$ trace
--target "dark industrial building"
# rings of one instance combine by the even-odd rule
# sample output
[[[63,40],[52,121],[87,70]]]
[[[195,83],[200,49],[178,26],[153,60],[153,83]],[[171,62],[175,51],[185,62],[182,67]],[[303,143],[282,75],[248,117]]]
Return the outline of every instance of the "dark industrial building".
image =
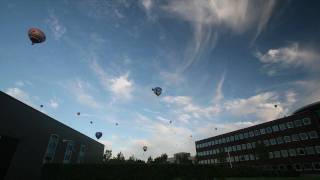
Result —
[[[205,139],[195,142],[198,161],[201,164],[217,164],[230,167],[249,166],[261,167],[267,170],[295,170],[304,173],[320,173],[320,141],[319,137],[320,111],[320,102],[303,107],[296,111],[290,116],[242,129],[228,133]]]
[[[41,175],[41,168],[44,163],[99,163],[102,161],[104,145],[63,124],[4,93],[0,91],[0,169],[0,179],[31,179],[33,180],[40,179]]]

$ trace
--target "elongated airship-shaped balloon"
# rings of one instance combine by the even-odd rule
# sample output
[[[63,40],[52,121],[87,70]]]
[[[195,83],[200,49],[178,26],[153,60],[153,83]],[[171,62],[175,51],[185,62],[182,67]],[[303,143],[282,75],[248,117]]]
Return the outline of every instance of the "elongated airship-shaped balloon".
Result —
[[[102,136],[102,132],[96,132],[95,135],[97,139],[100,139]]]
[[[158,87],[154,87],[156,88],[152,88],[152,91],[158,96],[160,96],[162,92],[162,88]]]
[[[43,33],[40,29],[36,28],[31,28],[28,30],[28,34],[30,41],[31,39],[32,45],[33,45],[37,43],[41,43],[45,41],[46,39],[46,35],[45,37],[44,31]]]

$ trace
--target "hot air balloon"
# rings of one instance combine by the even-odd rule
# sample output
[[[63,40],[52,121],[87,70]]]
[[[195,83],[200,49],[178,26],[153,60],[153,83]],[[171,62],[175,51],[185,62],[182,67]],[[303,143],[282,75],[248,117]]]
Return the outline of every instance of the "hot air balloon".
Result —
[[[157,96],[161,95],[162,91],[162,88],[158,87],[154,87],[156,88],[152,88],[152,90]]]
[[[43,108],[45,106],[41,104],[40,107]]]
[[[91,124],[94,122],[90,121],[90,125]]]
[[[172,122],[170,119],[169,123],[171,124]]]
[[[102,136],[102,132],[96,132],[95,135],[97,139],[100,139]]]
[[[77,112],[78,117],[80,114],[80,112]]]
[[[143,151],[146,152],[147,150],[147,146],[143,146]]]
[[[278,105],[274,105],[274,106],[276,109]]]
[[[114,124],[117,126],[118,126],[118,123]]]
[[[214,129],[217,130],[217,128]]]
[[[40,29],[36,28],[31,28],[28,30],[28,34],[30,41],[31,39],[32,45],[33,45],[37,43],[41,43],[45,41],[46,40],[46,36],[45,35]]]

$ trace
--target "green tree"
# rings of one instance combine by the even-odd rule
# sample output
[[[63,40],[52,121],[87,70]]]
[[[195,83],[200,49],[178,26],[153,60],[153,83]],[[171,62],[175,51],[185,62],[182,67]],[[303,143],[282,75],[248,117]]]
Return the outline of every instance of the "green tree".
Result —
[[[148,165],[149,164],[153,163],[153,159],[150,155],[148,159],[147,160]]]
[[[112,155],[112,150],[105,150],[105,152],[103,156],[103,162],[105,162],[109,161]]]
[[[169,163],[167,161],[168,157],[167,154],[163,154],[159,157],[157,157],[154,159],[154,163],[158,164],[162,164]]]

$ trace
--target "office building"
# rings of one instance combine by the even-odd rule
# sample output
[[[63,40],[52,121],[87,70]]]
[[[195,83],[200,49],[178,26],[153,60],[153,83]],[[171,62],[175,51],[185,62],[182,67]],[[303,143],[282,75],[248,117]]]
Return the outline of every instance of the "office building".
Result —
[[[36,180],[41,178],[41,168],[44,163],[99,163],[102,161],[104,145],[63,124],[27,105],[0,91],[0,175],[0,179],[29,179]]]
[[[224,134],[197,141],[195,144],[196,148],[198,162],[201,164],[218,164],[230,167],[249,166],[260,167],[269,170],[285,170],[287,169],[299,171],[303,173],[309,173],[320,172],[320,141],[319,137],[320,109],[320,102],[303,107],[296,111],[290,116],[249,127]]]

